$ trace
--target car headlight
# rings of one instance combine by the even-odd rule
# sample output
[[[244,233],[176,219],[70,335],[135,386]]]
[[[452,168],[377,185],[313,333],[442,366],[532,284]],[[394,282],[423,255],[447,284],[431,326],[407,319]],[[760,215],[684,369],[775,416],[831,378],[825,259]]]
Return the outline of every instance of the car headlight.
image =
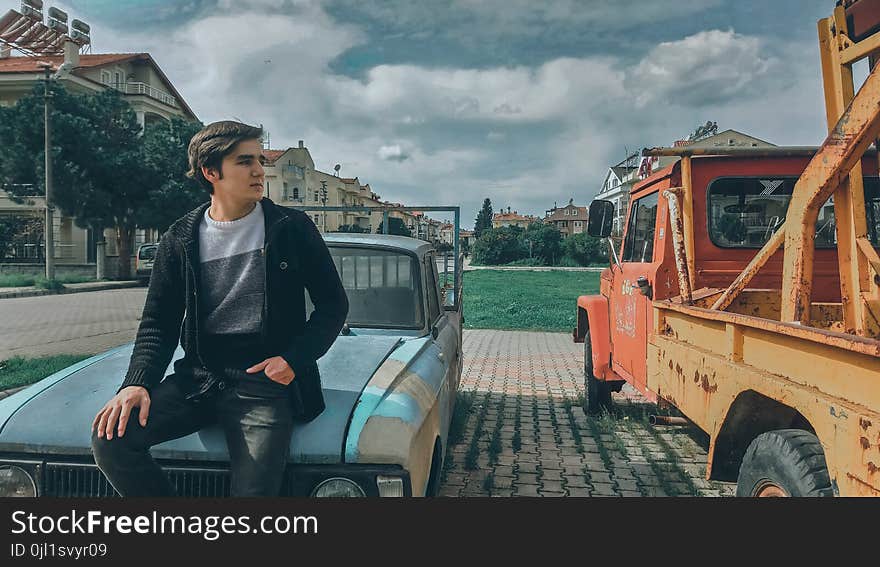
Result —
[[[383,476],[381,475],[376,477],[378,491],[380,497],[404,497],[404,486],[402,478],[394,476]]]
[[[355,482],[345,478],[337,477],[324,480],[312,491],[312,497],[335,497],[339,498],[358,497],[364,497],[366,496],[362,488]]]
[[[28,472],[20,467],[12,465],[0,465],[0,497],[36,497],[37,494],[35,481]]]

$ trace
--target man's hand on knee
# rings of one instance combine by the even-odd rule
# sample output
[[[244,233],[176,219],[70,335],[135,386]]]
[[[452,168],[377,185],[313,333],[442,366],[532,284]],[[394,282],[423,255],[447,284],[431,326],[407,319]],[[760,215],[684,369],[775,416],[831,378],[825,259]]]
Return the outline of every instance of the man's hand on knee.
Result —
[[[124,435],[131,411],[135,407],[139,408],[140,426],[145,426],[148,418],[151,399],[147,389],[140,386],[129,386],[119,391],[98,413],[92,423],[92,432],[94,433],[97,427],[97,436],[112,440],[115,428],[118,438]]]
[[[284,385],[289,385],[295,377],[295,373],[283,357],[277,356],[267,359],[247,369],[246,373],[255,373],[263,371],[269,379]]]

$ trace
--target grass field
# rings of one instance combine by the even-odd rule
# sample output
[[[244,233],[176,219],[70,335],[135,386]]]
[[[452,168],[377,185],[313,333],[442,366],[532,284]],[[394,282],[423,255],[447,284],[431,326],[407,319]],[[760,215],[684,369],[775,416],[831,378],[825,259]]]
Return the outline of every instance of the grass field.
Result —
[[[0,361],[0,391],[34,383],[64,368],[87,358],[93,355],[83,354],[85,355],[59,355],[37,358],[14,357],[7,360]]]
[[[550,271],[544,272],[518,271],[478,270],[463,273],[465,329],[486,328],[512,330],[532,330],[570,332],[576,323],[576,300],[579,295],[599,293],[599,272],[576,272]]]

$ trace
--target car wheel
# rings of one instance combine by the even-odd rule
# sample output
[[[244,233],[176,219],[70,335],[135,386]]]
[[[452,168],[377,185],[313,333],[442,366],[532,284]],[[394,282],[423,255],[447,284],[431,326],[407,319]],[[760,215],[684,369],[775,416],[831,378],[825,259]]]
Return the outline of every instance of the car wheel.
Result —
[[[794,429],[785,429],[764,433],[755,438],[747,448],[737,479],[737,497],[832,497],[833,492],[823,449],[817,437],[807,431]]]
[[[586,415],[596,415],[600,413],[603,408],[610,408],[612,403],[611,396],[611,387],[607,382],[598,380],[593,373],[592,353],[590,331],[587,330],[584,337],[584,395],[583,410]]]

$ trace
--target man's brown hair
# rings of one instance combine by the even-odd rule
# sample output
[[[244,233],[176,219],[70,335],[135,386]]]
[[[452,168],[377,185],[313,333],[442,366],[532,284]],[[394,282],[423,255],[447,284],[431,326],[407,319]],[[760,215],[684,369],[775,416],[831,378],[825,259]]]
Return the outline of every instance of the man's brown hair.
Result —
[[[261,140],[263,135],[262,128],[249,125],[234,121],[219,121],[207,125],[192,138],[188,147],[188,158],[190,169],[186,174],[188,177],[196,179],[199,183],[209,194],[213,194],[213,186],[204,176],[200,168],[204,167],[216,169],[222,179],[221,165],[223,160],[240,141],[255,139]]]

